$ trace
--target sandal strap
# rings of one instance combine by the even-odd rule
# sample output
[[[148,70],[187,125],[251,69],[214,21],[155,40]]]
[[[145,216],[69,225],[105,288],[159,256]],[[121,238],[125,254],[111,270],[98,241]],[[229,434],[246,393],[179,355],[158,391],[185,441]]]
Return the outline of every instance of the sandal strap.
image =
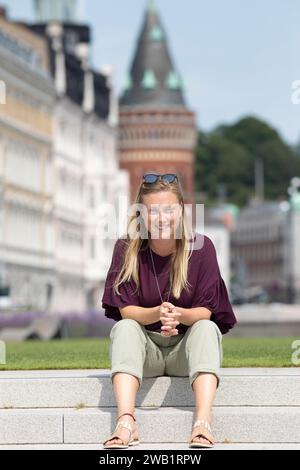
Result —
[[[203,423],[200,424],[195,426],[193,426],[192,436],[191,437],[191,442],[193,442],[196,437],[203,437],[209,441],[210,441],[211,444],[214,444],[214,438],[209,430],[205,427]],[[196,430],[197,427],[199,427],[199,430]]]
[[[122,420],[117,422],[115,430],[117,430],[117,428],[121,426],[127,428],[130,432],[131,435],[132,431],[132,425],[129,423],[125,421]]]
[[[205,428],[210,432],[211,432],[211,427],[208,421],[207,421],[203,419],[199,419],[197,420],[196,420],[193,426],[193,428],[200,425],[204,425]]]
[[[129,432],[129,442],[130,440],[133,432],[132,428],[132,424],[128,422],[123,420],[119,420],[119,418],[124,415],[119,415],[121,416],[118,418],[118,420],[113,433],[110,437],[110,438],[103,442],[103,445],[107,444],[106,443],[114,438],[117,438],[121,440],[123,444],[125,444],[124,439],[121,438],[118,434],[118,428],[122,427],[126,428]],[[125,416],[127,414],[131,414],[129,413],[124,413]]]
[[[120,418],[125,415],[130,415],[134,420],[135,422],[136,420],[136,419],[132,413],[124,413],[120,415],[117,419],[118,421],[119,419]]]
[[[129,437],[128,441],[130,441],[132,433],[131,429],[130,424],[122,421],[120,421],[116,426],[114,431],[110,437],[105,441],[103,442],[103,446],[104,445],[109,441],[115,438],[117,438],[121,441],[123,445],[127,445],[126,444],[125,440],[120,437],[118,432],[118,428],[120,427],[124,427],[128,429],[130,434]]]

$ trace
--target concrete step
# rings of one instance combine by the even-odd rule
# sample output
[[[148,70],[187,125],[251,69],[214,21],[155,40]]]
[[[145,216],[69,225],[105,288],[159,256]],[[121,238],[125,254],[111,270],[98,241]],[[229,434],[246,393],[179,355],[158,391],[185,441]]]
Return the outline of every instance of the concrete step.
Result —
[[[115,426],[116,408],[95,408],[77,409],[58,408],[52,409],[2,410],[0,414],[0,444],[98,444],[109,437]],[[217,442],[229,444],[244,443],[300,443],[300,407],[245,407],[219,406],[214,408],[212,428]],[[189,438],[193,419],[193,407],[162,407],[160,408],[136,408],[136,415],[140,437],[143,443],[186,443]]]
[[[217,443],[213,449],[198,449],[198,451],[227,450],[300,450],[300,444],[289,444],[267,443],[251,443],[223,444]],[[29,445],[0,445],[0,451],[5,450],[92,450],[97,451],[102,450],[102,446],[98,444],[31,444]],[[141,444],[137,446],[130,447],[130,451],[143,450],[149,451],[158,450],[172,450],[175,452],[182,450],[189,451],[197,451],[197,448],[190,449],[186,443],[172,444]]]
[[[114,407],[115,403],[109,370],[105,369],[99,370],[33,371],[0,371],[0,409],[39,408]],[[223,368],[221,372],[221,380],[214,406],[300,406],[300,368]],[[137,395],[136,406],[141,407],[171,407],[194,406],[194,396],[187,377],[164,377],[144,378],[143,384]]]
[[[0,371],[0,445],[97,445],[109,437],[115,427],[116,413],[115,401],[110,378],[110,370],[98,370],[34,371]],[[272,443],[287,443],[299,445],[300,441],[300,368],[256,368],[222,369],[221,380],[213,410],[213,431],[218,443],[225,445]],[[187,377],[159,377],[155,378],[144,378],[143,384],[138,393],[136,404],[136,413],[142,445],[150,446],[181,445],[185,448],[190,435],[194,411],[194,396]]]

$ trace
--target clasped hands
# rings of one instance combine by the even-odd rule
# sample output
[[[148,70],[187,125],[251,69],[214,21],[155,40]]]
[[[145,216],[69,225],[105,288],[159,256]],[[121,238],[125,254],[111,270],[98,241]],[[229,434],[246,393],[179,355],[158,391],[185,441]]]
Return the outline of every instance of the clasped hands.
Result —
[[[177,311],[175,306],[172,303],[168,302],[164,302],[160,305],[159,310],[160,316],[160,320],[162,324],[161,330],[161,334],[164,336],[170,336],[177,335],[178,331],[176,327],[180,322],[178,321],[178,317],[181,316],[181,313]]]

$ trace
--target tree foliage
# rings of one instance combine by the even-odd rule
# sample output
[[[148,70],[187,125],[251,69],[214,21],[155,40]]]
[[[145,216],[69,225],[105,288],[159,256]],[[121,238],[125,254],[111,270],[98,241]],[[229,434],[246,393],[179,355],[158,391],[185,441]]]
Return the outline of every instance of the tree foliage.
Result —
[[[246,117],[232,125],[220,126],[210,133],[199,132],[196,154],[196,191],[205,195],[204,201],[209,205],[217,204],[220,188],[225,187],[226,198],[227,202],[243,206],[255,195],[255,160],[261,161],[263,165],[264,181],[264,199],[278,200],[287,198],[287,190],[292,176],[300,176],[300,154],[297,148],[293,149],[285,143],[277,131],[264,122],[254,117]]]

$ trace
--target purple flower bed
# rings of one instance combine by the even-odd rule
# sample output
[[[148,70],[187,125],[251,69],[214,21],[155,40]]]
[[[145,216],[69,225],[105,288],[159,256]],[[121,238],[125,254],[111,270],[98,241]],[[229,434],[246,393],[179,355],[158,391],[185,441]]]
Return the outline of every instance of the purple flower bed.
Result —
[[[0,330],[4,328],[25,327],[29,326],[35,319],[47,316],[52,317],[50,318],[56,317],[64,321],[68,338],[69,337],[108,337],[110,330],[114,323],[114,321],[105,317],[103,308],[102,310],[90,310],[83,312],[69,311],[71,312],[57,312],[53,313],[33,311],[13,313],[6,312],[0,313]]]

